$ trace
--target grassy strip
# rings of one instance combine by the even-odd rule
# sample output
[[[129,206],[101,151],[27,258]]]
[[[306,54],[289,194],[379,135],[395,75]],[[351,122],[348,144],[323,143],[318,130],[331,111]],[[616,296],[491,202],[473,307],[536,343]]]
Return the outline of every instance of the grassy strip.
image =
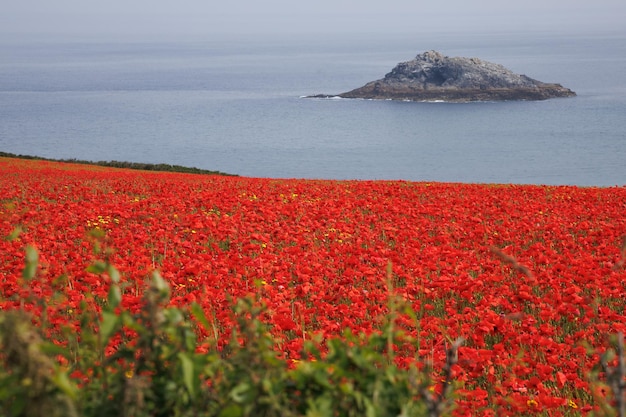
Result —
[[[105,167],[119,168],[149,171],[174,172],[209,175],[237,176],[238,175],[225,173],[218,171],[206,170],[194,167],[188,167],[177,165],[163,164],[165,163],[155,164],[118,161],[90,161],[74,159],[53,159],[35,156],[14,154],[0,151],[0,157],[47,161],[78,164],[95,165]]]

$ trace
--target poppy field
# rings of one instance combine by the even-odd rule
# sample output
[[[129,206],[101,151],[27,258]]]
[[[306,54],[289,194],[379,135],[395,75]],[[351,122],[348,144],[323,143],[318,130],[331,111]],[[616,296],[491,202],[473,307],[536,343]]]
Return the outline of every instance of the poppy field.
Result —
[[[171,305],[183,306],[198,302],[213,325],[211,329],[197,328],[201,336],[223,345],[230,335],[232,301],[253,294],[267,305],[267,317],[281,357],[297,364],[305,341],[314,337],[331,338],[350,328],[354,333],[379,331],[393,295],[415,312],[397,316],[397,325],[418,340],[416,348],[398,346],[396,360],[402,367],[418,361],[432,362],[436,373],[446,360],[446,349],[459,337],[465,338],[453,370],[456,386],[456,415],[583,415],[597,408],[598,401],[610,395],[605,386],[593,384],[589,376],[616,333],[626,331],[624,245],[626,230],[626,187],[603,188],[563,186],[494,185],[385,181],[284,180],[137,171],[53,162],[0,158],[0,237],[0,309],[22,308],[46,315],[52,339],[61,326],[76,326],[80,305],[107,298],[110,282],[88,267],[104,257],[120,271],[124,307],[140,308],[141,294],[152,271],[157,270],[172,288]],[[39,252],[38,277],[27,286],[20,284],[28,244]],[[50,300],[42,313],[32,297]]]

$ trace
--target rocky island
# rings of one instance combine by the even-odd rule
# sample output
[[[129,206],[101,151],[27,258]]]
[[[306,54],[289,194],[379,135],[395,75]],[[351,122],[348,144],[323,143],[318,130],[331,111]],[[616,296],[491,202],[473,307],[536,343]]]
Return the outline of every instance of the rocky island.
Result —
[[[559,97],[571,97],[576,95],[573,91],[558,84],[540,82],[527,76],[515,74],[503,66],[475,58],[447,57],[436,51],[429,51],[418,55],[411,61],[400,63],[382,79],[370,82],[359,88],[336,95],[318,95],[309,97],[330,97],[416,101],[435,101],[458,102],[483,101],[527,100],[542,100]]]

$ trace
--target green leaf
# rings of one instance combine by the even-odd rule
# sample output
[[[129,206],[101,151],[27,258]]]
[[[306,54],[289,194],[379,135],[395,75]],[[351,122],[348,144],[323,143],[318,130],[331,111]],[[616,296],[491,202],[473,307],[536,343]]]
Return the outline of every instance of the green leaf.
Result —
[[[185,352],[181,352],[177,355],[181,363],[183,375],[183,381],[186,388],[192,400],[194,400],[196,396],[196,391],[194,366],[193,362]]]
[[[47,355],[50,356],[56,355],[60,355],[66,357],[68,357],[69,353],[67,348],[63,346],[60,346],[50,342],[46,342],[41,345],[41,351]]]
[[[163,296],[168,296],[169,294],[169,286],[166,281],[162,278],[159,272],[155,271],[152,275],[152,288],[153,288],[158,291],[157,292]]]
[[[108,304],[111,309],[115,309],[121,302],[122,298],[121,288],[117,285],[111,285],[111,286],[108,293]]]
[[[102,320],[100,326],[100,333],[103,346],[106,345],[111,335],[115,330],[118,325],[119,321],[119,316],[118,316],[112,312],[108,311],[102,311]]]
[[[103,239],[105,237],[105,233],[103,230],[96,228],[92,229],[89,232],[90,237],[95,238],[93,239],[99,240]]]
[[[236,404],[231,404],[225,408],[219,413],[218,417],[239,417],[243,416],[243,411],[242,407]]]
[[[10,242],[15,240],[19,238],[19,237],[22,232],[22,228],[18,226],[7,236],[4,239]]]
[[[262,387],[264,392],[272,394],[273,392],[274,385],[271,379],[269,378],[264,378],[263,380],[262,378],[261,385]]]
[[[15,396],[9,410],[9,415],[22,415],[24,409],[25,409],[27,397],[26,395],[18,395],[16,396]]]
[[[118,270],[113,266],[112,265],[108,265],[107,270],[107,272],[113,283],[118,284],[120,281],[120,274]]]
[[[105,272],[107,268],[107,264],[105,262],[101,261],[96,261],[96,262],[88,266],[86,270],[87,272],[99,275]]]
[[[163,315],[167,318],[168,323],[172,325],[173,326],[177,325],[183,322],[184,320],[184,316],[180,310],[172,307],[173,308],[168,308],[163,311]]]
[[[52,280],[53,285],[54,285],[58,287],[67,285],[69,282],[69,278],[67,274],[62,274]]]
[[[25,258],[25,265],[22,276],[25,280],[29,281],[33,279],[36,275],[39,258],[38,251],[32,246],[28,245],[25,250],[26,253]]]
[[[76,388],[71,382],[68,377],[67,373],[63,372],[58,372],[53,376],[52,380],[57,387],[64,393],[69,396],[73,399],[77,398]]]
[[[233,400],[238,403],[245,403],[246,399],[251,388],[250,384],[246,382],[241,382],[231,390],[230,395]]]
[[[190,305],[191,312],[195,319],[202,324],[202,325],[206,331],[208,331],[213,328],[212,327],[207,318],[202,307],[196,302],[195,301]]]
[[[308,411],[307,409],[306,417],[324,417],[333,415],[333,411],[335,407],[333,407],[333,402],[331,398],[329,398],[329,393],[327,392],[317,397],[307,399]]]

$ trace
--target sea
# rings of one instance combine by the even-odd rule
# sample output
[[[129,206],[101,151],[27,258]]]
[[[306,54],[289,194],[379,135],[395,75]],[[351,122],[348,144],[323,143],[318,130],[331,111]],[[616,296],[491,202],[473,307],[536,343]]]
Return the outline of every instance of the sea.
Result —
[[[203,37],[168,39],[23,38],[7,37],[0,39],[0,151],[59,159],[161,163],[201,168],[250,177],[355,180],[396,180],[442,182],[597,186],[626,186],[626,33],[479,32],[470,33],[344,34],[277,36],[212,35]],[[316,94],[339,94],[384,76],[399,62],[407,61],[426,50],[436,50],[448,56],[474,57],[504,65],[513,71],[546,82],[560,83],[578,93],[576,97],[536,101],[485,102],[461,103],[304,98]]]

